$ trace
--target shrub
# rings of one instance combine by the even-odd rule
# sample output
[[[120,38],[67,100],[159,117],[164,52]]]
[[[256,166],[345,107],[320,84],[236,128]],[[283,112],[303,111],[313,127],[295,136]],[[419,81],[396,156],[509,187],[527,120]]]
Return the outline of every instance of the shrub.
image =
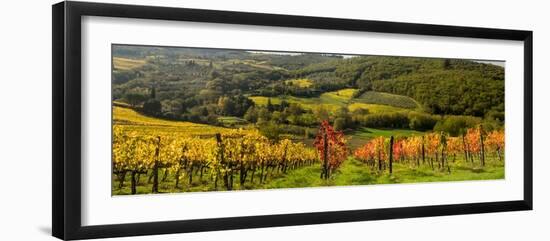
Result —
[[[438,117],[432,115],[415,112],[411,112],[408,116],[409,120],[409,128],[415,130],[424,131],[428,130],[432,130],[436,124],[438,120]]]
[[[153,115],[158,115],[160,114],[162,110],[162,106],[160,101],[154,99],[150,99],[143,104],[143,111],[148,114]]]
[[[467,129],[475,126],[481,123],[481,119],[477,117],[467,116],[447,116],[442,119],[438,121],[434,127],[434,131],[443,131],[448,133],[452,136],[457,136],[463,133]]]
[[[334,129],[338,131],[342,130],[346,128],[346,122],[345,118],[343,118],[339,117],[341,118],[336,118],[334,122]]]
[[[409,128],[409,119],[406,113],[396,112],[391,113],[387,113],[373,114],[358,116],[355,119],[359,124],[366,127],[383,128],[397,128],[404,129]]]

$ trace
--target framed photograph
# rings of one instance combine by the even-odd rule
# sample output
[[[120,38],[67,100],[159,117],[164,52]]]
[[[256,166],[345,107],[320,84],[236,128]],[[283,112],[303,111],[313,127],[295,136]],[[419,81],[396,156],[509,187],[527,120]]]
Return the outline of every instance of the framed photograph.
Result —
[[[61,239],[80,239],[298,225],[525,210],[532,210],[532,31],[527,31],[237,12],[78,2],[61,2],[53,6],[53,235]]]

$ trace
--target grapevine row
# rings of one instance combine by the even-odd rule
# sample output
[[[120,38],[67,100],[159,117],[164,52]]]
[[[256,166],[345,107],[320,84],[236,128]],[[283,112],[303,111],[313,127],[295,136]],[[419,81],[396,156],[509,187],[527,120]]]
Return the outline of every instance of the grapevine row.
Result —
[[[472,164],[476,162],[485,167],[487,158],[490,154],[501,162],[503,161],[504,141],[504,130],[495,130],[487,133],[481,126],[468,129],[462,136],[456,137],[451,137],[445,133],[430,133],[420,136],[415,136],[404,138],[394,139],[393,135],[391,138],[380,137],[374,138],[364,145],[354,151],[354,158],[362,161],[380,172],[388,169],[391,174],[393,162],[399,162],[417,167],[423,164],[428,164],[431,168],[435,170],[437,165],[438,170],[450,172],[449,160],[456,161],[457,156],[462,155],[466,161]]]
[[[246,181],[253,183],[255,174],[259,173],[259,183],[264,183],[268,177],[276,172],[285,173],[290,169],[313,164],[319,161],[316,149],[308,148],[302,143],[298,143],[285,139],[277,142],[273,142],[256,132],[244,132],[237,130],[222,134],[217,134],[212,138],[201,138],[170,135],[163,136],[145,135],[125,130],[123,126],[115,126],[113,130],[113,171],[119,182],[119,187],[123,187],[126,175],[130,175],[132,195],[137,192],[136,187],[141,174],[149,175],[149,181],[153,183],[151,192],[159,193],[159,175],[162,169],[164,173],[161,181],[165,180],[169,173],[173,173],[176,179],[175,188],[179,188],[180,183],[184,178],[191,184],[195,175],[202,181],[204,174],[207,172],[214,189],[221,185],[227,190],[233,190],[235,175],[242,187]]]

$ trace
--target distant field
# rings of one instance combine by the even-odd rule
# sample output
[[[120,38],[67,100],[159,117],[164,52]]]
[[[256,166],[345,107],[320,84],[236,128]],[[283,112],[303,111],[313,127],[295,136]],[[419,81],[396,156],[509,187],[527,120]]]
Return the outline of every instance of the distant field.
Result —
[[[360,103],[355,102],[347,106],[350,111],[354,111],[358,109],[366,109],[371,113],[384,113],[393,112],[404,111],[409,110],[403,108],[395,107],[387,105],[374,104]]]
[[[206,135],[213,135],[216,133],[223,133],[228,131],[231,129],[203,124],[200,124],[182,121],[176,121],[166,120],[145,116],[131,109],[117,106],[113,106],[113,124],[123,126],[127,129],[133,131],[147,133],[153,133],[161,135],[171,134],[186,135],[197,135],[201,136]]]
[[[301,105],[305,109],[313,109],[318,106],[322,106],[330,110],[335,110],[340,107],[345,105],[342,103],[333,101],[328,98],[322,98],[318,97],[312,98],[306,98],[290,96],[269,97],[259,96],[253,96],[249,97],[256,105],[263,106],[267,105],[269,98],[272,104],[280,104],[283,100],[289,103],[295,103]]]
[[[231,64],[235,63],[248,65],[248,66],[261,69],[268,70],[282,70],[284,71],[286,69],[276,66],[270,65],[265,63],[265,61],[244,60],[243,60],[231,60],[226,62],[225,64]]]
[[[284,82],[288,84],[291,83],[296,86],[297,86],[301,88],[308,88],[312,86],[313,84],[313,82],[311,80],[307,79],[290,79],[292,80],[287,80]]]
[[[322,106],[332,111],[336,110],[338,108],[347,106],[352,96],[356,89],[344,89],[336,91],[327,92],[318,97],[309,98],[289,96],[268,97],[262,96],[256,96],[248,97],[257,105],[263,106],[267,105],[268,99],[271,99],[271,104],[280,104],[282,100],[284,100],[289,103],[295,103],[300,104],[303,108],[308,109],[313,109],[319,106]]]
[[[365,128],[364,127],[357,130],[353,133],[353,136],[355,136],[363,138],[373,138],[381,136],[386,137],[394,136],[395,137],[405,137],[417,135],[422,135],[425,133],[419,131],[404,129],[385,129]]]
[[[359,97],[353,100],[356,102],[371,104],[387,105],[395,107],[403,108],[414,109],[419,107],[418,103],[413,99],[409,97],[401,95],[397,95],[388,93],[371,91],[368,91]]]
[[[218,121],[224,124],[225,125],[231,125],[244,124],[248,122],[244,119],[238,117],[230,116],[225,116],[221,117],[218,117]]]
[[[268,100],[270,100],[272,104],[280,104],[282,99],[279,97],[274,97],[256,96],[250,96],[252,97],[247,97],[251,100],[257,105],[262,106],[266,106],[268,102]]]
[[[270,70],[283,69],[281,68],[276,66],[266,65],[265,63],[253,61],[251,60],[244,60],[246,61],[242,61],[242,63],[253,67],[263,69]]]
[[[359,90],[355,89],[342,89],[340,90],[323,93],[320,97],[323,101],[325,103],[331,103],[336,104],[347,105],[352,98],[354,93]]]
[[[133,59],[118,57],[113,57],[113,60],[114,68],[118,70],[129,70],[143,66],[146,62],[145,60],[139,59]]]

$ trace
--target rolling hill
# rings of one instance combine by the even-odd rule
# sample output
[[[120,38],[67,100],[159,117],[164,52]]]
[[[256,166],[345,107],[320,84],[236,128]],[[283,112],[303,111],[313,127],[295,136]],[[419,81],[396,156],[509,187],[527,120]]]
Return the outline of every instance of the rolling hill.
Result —
[[[350,111],[354,111],[360,109],[365,109],[369,111],[369,113],[384,113],[404,111],[420,111],[421,107],[415,100],[409,97],[405,96],[381,92],[369,91],[356,98],[353,97],[358,90],[348,88],[335,91],[326,92],[317,97],[308,98],[284,95],[275,97],[259,96],[253,96],[249,97],[256,105],[263,106],[267,105],[268,100],[271,100],[271,103],[278,106],[283,100],[289,103],[301,104],[302,108],[311,110],[319,106],[323,106],[331,111],[335,111],[339,108],[346,107]]]
[[[130,131],[145,133],[152,133],[166,135],[175,135],[196,136],[213,135],[217,133],[222,133],[230,131],[230,129],[204,124],[195,123],[183,121],[174,121],[161,119],[144,115],[130,108],[119,106],[113,106],[113,125],[119,125]]]

